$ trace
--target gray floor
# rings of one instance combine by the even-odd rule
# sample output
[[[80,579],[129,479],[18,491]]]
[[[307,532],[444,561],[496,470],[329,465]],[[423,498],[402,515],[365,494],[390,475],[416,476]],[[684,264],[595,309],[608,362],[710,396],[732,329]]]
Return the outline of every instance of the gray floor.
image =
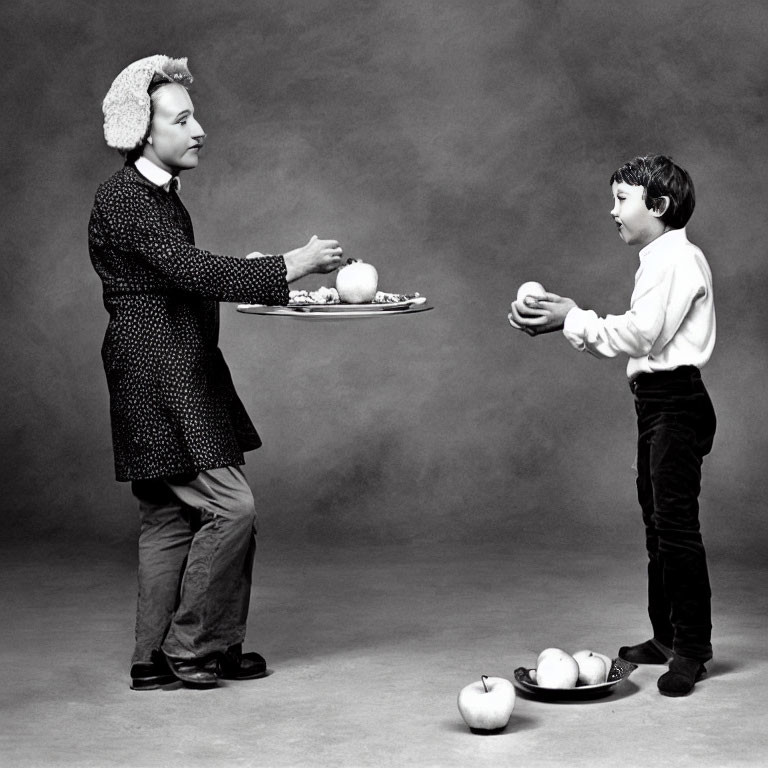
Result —
[[[768,663],[765,652],[766,574],[743,562],[713,562],[716,655],[708,676],[687,699],[664,698],[656,690],[659,667],[641,667],[608,698],[585,703],[545,703],[518,695],[511,723],[501,735],[483,736],[470,733],[456,711],[458,689],[484,674],[511,677],[515,666],[534,664],[538,651],[552,644],[573,651],[586,646],[612,655],[620,644],[645,639],[643,562],[637,553],[575,554],[530,547],[494,552],[490,547],[376,548],[289,551],[274,542],[262,543],[256,568],[248,647],[267,655],[272,673],[264,680],[227,684],[210,691],[175,689],[138,693],[128,689],[127,664],[131,650],[135,566],[130,551],[91,552],[36,544],[3,550],[0,765],[15,768],[55,766],[205,767],[396,766],[619,766],[755,766],[768,764],[765,718]]]

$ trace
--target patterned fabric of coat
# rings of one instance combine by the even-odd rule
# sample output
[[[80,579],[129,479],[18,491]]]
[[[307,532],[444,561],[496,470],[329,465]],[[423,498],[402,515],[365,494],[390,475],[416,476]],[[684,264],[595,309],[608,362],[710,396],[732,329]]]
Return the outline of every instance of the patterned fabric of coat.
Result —
[[[110,317],[101,351],[110,395],[110,412],[116,476],[120,481],[195,473],[204,469],[244,464],[243,452],[260,447],[260,438],[236,392],[229,371],[218,346],[218,301],[285,305],[288,300],[285,263],[281,255],[250,260],[213,254],[195,247],[191,219],[175,191],[168,192],[147,180],[131,165],[126,165],[98,188],[89,224],[90,259],[103,284],[103,300]]]

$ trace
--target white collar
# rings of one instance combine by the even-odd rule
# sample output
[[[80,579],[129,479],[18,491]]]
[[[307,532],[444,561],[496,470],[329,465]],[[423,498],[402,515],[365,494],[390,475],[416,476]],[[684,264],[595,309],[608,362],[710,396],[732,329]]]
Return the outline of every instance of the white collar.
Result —
[[[669,230],[658,237],[642,248],[639,253],[640,258],[641,258],[654,251],[668,247],[677,247],[684,242],[687,242],[687,235],[685,227]]]
[[[155,185],[164,189],[168,192],[171,188],[171,184],[175,181],[177,192],[181,186],[179,177],[173,175],[161,168],[145,157],[141,156],[136,160],[135,165],[136,169],[146,178]]]

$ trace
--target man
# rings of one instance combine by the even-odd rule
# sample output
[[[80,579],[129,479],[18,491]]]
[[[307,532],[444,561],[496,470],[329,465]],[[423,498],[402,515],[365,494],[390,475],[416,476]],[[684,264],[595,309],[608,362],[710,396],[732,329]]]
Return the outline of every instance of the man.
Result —
[[[89,247],[92,264],[102,280],[104,303],[110,316],[102,351],[110,398],[110,412],[117,481],[130,481],[140,508],[138,593],[135,648],[130,672],[133,690],[153,689],[178,680],[192,687],[214,687],[219,679],[250,679],[266,675],[266,660],[257,653],[242,653],[249,603],[256,516],[253,496],[241,469],[245,452],[260,447],[261,441],[236,392],[218,344],[218,301],[287,304],[289,283],[311,273],[328,273],[338,268],[343,253],[338,241],[313,238],[306,245],[281,255],[247,259],[216,255],[195,247],[191,219],[178,194],[180,172],[196,168],[206,139],[186,87],[193,81],[185,60],[156,55],[132,63],[116,78],[103,102],[105,140],[126,157],[126,165],[98,188],[89,224]]]

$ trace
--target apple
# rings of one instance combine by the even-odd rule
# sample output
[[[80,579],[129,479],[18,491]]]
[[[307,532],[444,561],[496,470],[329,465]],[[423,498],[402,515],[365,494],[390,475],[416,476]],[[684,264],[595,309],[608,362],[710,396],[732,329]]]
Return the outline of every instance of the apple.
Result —
[[[519,309],[525,307],[524,299],[528,296],[538,297],[547,293],[542,284],[532,281],[522,283],[518,290],[516,299],[514,303]],[[507,314],[509,323],[512,327],[518,330],[523,331],[528,330],[514,321],[512,313]]]
[[[573,654],[573,658],[576,660],[579,669],[578,680],[578,684],[583,685],[597,685],[605,682],[609,671],[604,660],[599,656],[589,650],[582,650]]]
[[[561,648],[550,647],[543,650],[538,656],[536,664],[537,668],[545,656],[552,654],[561,654],[565,653]]]
[[[519,288],[517,294],[517,303],[522,305],[526,296],[532,296],[536,297],[545,295],[546,291],[542,284],[534,281],[530,281],[522,284]]]
[[[542,688],[569,689],[575,687],[579,676],[579,665],[571,655],[563,651],[545,653],[537,665],[537,684]]]
[[[374,299],[378,285],[378,273],[373,265],[357,260],[349,259],[346,265],[340,268],[336,276],[336,288],[341,302],[354,304],[369,303]]]
[[[600,658],[604,662],[605,668],[605,678],[602,682],[606,682],[613,665],[613,659],[605,654],[590,650],[582,650],[573,654],[574,657],[581,666],[580,657],[590,655]]]
[[[606,668],[606,681],[609,674],[613,666],[613,659],[607,655],[597,652],[592,651],[593,655],[597,656],[603,660],[605,664]]]
[[[499,677],[491,677],[483,675],[480,681],[474,682],[462,688],[458,695],[457,704],[461,716],[472,731],[486,732],[498,730],[504,728],[508,723],[515,704],[516,695],[514,686],[509,680]]]

